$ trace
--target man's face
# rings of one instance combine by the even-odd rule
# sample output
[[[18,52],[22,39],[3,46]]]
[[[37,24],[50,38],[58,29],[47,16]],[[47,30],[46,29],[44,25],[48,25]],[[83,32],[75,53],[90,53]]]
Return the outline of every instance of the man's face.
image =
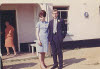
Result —
[[[53,11],[52,15],[54,19],[57,19],[58,15],[57,11]]]

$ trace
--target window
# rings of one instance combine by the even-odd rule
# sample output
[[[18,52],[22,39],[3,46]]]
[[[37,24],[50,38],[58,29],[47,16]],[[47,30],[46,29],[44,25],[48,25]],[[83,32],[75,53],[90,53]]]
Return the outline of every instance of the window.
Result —
[[[66,6],[62,7],[55,7],[54,5],[53,9],[57,9],[58,11],[58,18],[60,18],[64,19],[66,24],[67,24],[68,13],[69,7],[64,7]]]

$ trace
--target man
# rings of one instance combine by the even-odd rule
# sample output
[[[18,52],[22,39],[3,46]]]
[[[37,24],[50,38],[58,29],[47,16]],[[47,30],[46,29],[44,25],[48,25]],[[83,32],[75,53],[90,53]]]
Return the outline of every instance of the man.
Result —
[[[66,27],[64,26],[65,24],[64,20],[60,19],[58,19],[58,13],[57,9],[54,9],[52,13],[53,18],[54,19],[50,21],[49,24],[49,34],[48,38],[50,42],[52,51],[53,58],[54,64],[52,68],[50,69],[54,69],[58,67],[58,69],[62,69],[63,65],[63,60],[62,47],[63,38],[64,38],[62,29]],[[58,65],[57,56],[58,54],[59,64],[59,68]],[[63,27],[62,28],[62,26],[63,26]]]

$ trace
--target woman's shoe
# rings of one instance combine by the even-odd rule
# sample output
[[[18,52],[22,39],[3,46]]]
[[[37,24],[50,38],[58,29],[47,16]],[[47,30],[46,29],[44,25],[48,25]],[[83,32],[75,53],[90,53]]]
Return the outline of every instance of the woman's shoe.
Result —
[[[44,64],[45,68],[47,68],[46,64],[45,66]]]
[[[47,68],[45,66],[42,68],[41,64],[40,67],[41,69],[45,69]]]
[[[7,56],[11,54],[9,53],[7,53]]]
[[[14,53],[14,56],[18,55],[16,54],[18,53]]]
[[[42,69],[41,64],[40,67]]]

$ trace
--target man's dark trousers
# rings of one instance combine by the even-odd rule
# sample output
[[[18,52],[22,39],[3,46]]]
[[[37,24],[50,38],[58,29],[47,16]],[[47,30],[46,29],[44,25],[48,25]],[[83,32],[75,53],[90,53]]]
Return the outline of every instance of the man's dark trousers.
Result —
[[[63,42],[59,41],[57,34],[58,33],[54,34],[53,35],[53,40],[51,44],[52,52],[53,56],[54,66],[58,66],[57,57],[58,54],[59,63],[59,67],[61,67],[62,69],[63,65],[63,60],[62,47],[62,43]]]

